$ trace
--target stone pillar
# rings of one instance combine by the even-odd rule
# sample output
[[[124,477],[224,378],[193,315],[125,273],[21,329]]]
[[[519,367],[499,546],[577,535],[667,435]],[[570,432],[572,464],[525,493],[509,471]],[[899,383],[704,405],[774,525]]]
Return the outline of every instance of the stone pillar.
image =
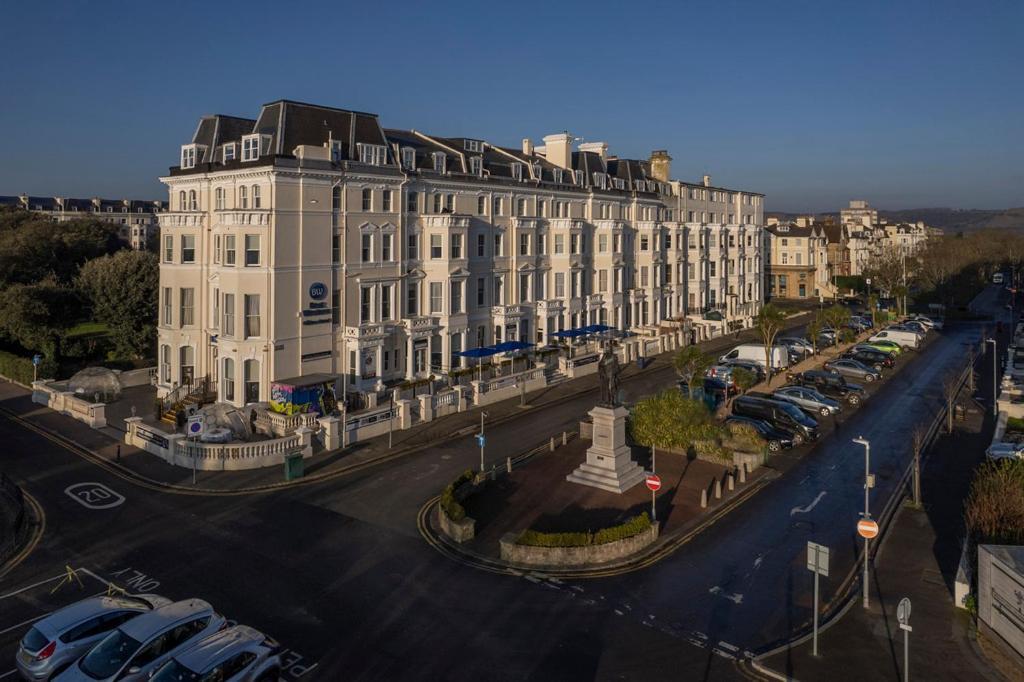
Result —
[[[125,444],[131,445],[135,446],[135,436],[138,426],[142,423],[143,419],[140,417],[129,417],[124,420],[126,425],[125,434],[123,440]]]
[[[326,450],[334,450],[339,448],[341,443],[341,421],[340,417],[334,416],[318,417],[318,421],[323,431],[323,442]]]
[[[429,394],[418,395],[418,398],[420,406],[420,414],[422,421],[429,422],[433,420],[433,396]]]
[[[374,358],[375,366],[376,382],[379,384],[383,382],[383,368],[382,364],[383,348],[383,342],[380,342],[380,345],[377,345],[374,350]]]
[[[472,398],[474,405],[480,405],[482,400],[483,388],[486,382],[478,380],[471,381]]]
[[[412,425],[412,408],[413,400],[403,399],[396,401],[398,425],[397,425],[400,430],[404,430],[410,428]]]
[[[467,395],[468,387],[460,386],[456,386],[455,390],[457,394],[457,412],[463,412],[467,410],[469,406],[469,400]]]
[[[191,461],[185,454],[184,449],[185,435],[175,433],[167,436],[168,445],[166,459],[168,463],[180,466],[187,466],[191,467]]]
[[[311,457],[313,453],[312,442],[313,429],[305,426],[301,426],[296,429],[296,433],[300,439],[301,455],[305,458]]]
[[[414,362],[415,352],[413,346],[413,338],[411,334],[407,337],[406,348],[406,356],[405,377],[407,381],[412,381],[414,378]]]
[[[721,479],[716,479],[714,482],[714,495],[715,499],[721,499],[722,493]]]

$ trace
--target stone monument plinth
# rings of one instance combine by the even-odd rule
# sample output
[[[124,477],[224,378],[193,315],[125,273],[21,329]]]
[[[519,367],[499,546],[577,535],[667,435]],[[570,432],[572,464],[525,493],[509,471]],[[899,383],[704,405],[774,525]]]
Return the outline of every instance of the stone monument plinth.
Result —
[[[599,406],[592,409],[589,413],[593,420],[593,438],[591,447],[587,451],[587,459],[577,469],[567,476],[566,481],[582,484],[620,494],[644,480],[645,473],[641,466],[634,462],[631,458],[630,448],[625,443],[626,419],[629,413],[627,409],[621,406],[610,407]]]

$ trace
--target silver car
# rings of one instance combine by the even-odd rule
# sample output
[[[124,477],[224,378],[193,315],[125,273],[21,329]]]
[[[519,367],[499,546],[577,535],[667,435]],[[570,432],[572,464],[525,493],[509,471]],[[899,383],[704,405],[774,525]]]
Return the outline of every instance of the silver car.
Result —
[[[824,364],[823,368],[831,372],[839,374],[843,376],[863,380],[866,384],[882,378],[882,372],[857,360],[847,358],[834,360]]]
[[[823,395],[814,389],[804,386],[786,386],[771,393],[774,399],[787,401],[794,404],[805,411],[822,416],[828,416],[841,413],[841,406],[839,402]]]
[[[278,643],[252,627],[241,625],[236,625],[211,636],[167,661],[151,678],[152,682],[189,682],[199,680],[216,680],[220,682],[278,682],[281,663],[279,653],[281,648]]]
[[[77,660],[112,630],[139,615],[170,603],[168,599],[155,595],[138,595],[134,596],[103,596],[84,599],[52,613],[34,624],[22,638],[14,661],[23,679],[36,681],[49,679]]]
[[[190,599],[168,604],[130,620],[111,632],[79,660],[77,664],[69,667],[55,679],[60,682],[92,682],[98,680],[115,680],[127,682],[138,682],[149,679],[150,674],[171,657],[225,627],[225,619],[214,611],[210,604],[200,599]]]

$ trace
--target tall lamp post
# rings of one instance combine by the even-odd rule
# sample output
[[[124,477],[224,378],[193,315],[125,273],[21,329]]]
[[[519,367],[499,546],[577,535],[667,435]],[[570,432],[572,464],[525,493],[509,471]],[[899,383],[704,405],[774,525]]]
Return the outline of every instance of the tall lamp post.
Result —
[[[851,441],[863,446],[865,450],[865,470],[864,493],[864,508],[863,517],[866,521],[871,519],[869,508],[869,490],[874,487],[874,478],[870,472],[870,442],[861,436]],[[865,535],[864,540],[863,590],[863,606],[865,609],[869,608],[869,538]]]
[[[998,417],[998,396],[997,343],[996,338],[987,338],[986,343],[991,344],[992,362],[992,379],[993,385],[992,389],[993,405],[993,416]]]

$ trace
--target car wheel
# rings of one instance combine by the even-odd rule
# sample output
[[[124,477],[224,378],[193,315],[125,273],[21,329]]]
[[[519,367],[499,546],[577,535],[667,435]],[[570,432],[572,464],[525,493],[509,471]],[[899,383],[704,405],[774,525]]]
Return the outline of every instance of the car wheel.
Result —
[[[860,401],[860,397],[859,396],[855,394],[851,394],[848,398],[848,402],[852,405],[854,406],[858,405]]]
[[[767,447],[770,452],[779,452],[781,449],[781,442],[774,440],[768,441]]]
[[[864,380],[869,383],[874,381],[876,377],[872,374],[867,374],[864,376]]]
[[[824,417],[828,417],[830,413],[830,412],[829,408],[825,407],[821,407],[819,411],[820,415]]]
[[[798,447],[804,443],[804,439],[802,435],[798,433],[793,435],[793,444]]]
[[[880,372],[882,371],[883,367],[881,363],[876,363],[873,368]]]

